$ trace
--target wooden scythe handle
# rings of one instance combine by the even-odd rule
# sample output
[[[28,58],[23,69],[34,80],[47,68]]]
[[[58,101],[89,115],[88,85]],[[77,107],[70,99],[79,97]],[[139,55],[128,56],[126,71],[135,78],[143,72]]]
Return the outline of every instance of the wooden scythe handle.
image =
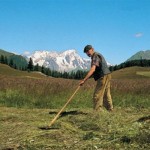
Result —
[[[49,124],[48,127],[52,126],[53,123],[54,125],[54,123],[62,112],[70,102],[79,89],[80,87],[79,85],[78,87],[72,95],[68,100],[64,106],[62,108],[53,119]]]

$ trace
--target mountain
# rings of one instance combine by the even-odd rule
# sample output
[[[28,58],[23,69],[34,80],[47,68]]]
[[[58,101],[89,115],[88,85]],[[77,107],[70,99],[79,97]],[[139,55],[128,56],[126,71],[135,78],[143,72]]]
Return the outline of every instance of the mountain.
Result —
[[[20,68],[25,68],[27,65],[30,57],[32,58],[33,62],[34,65],[39,64],[39,66],[43,66],[52,70],[61,71],[59,72],[64,72],[64,71],[68,72],[74,70],[72,71],[83,70],[89,70],[91,63],[91,59],[83,58],[78,54],[76,50],[73,49],[64,51],[63,52],[47,51],[36,51],[30,55],[22,55],[24,56],[14,54],[0,49],[0,55],[7,56],[7,57],[9,61],[12,59],[14,63],[15,64]],[[112,64],[108,63],[107,63],[109,67]]]
[[[127,61],[135,60],[139,60],[143,59],[150,60],[150,50],[145,50],[147,51],[140,51],[135,54],[128,59]]]
[[[31,57],[33,61],[33,64],[36,65],[37,63],[41,66],[44,65],[42,66],[52,69],[50,70],[55,70],[63,72],[65,71],[68,72],[72,70],[75,70],[82,69],[86,70],[90,68],[90,59],[80,58],[82,57],[77,54],[76,50],[72,49],[73,50],[67,50],[63,52],[57,53],[59,52],[43,51],[36,51],[31,55],[27,57],[29,58]]]
[[[10,60],[13,60],[13,63],[16,64],[17,67],[21,68],[25,68],[27,66],[28,62],[27,61],[23,56],[14,54],[1,49],[0,50],[0,57],[2,55],[7,57],[9,63]]]

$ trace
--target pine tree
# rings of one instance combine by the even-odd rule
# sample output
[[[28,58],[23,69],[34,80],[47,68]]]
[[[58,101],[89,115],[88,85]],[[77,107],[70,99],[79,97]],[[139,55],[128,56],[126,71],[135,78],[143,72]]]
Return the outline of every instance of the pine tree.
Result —
[[[75,72],[71,71],[70,75],[69,73],[69,78],[71,79],[75,79]]]
[[[0,61],[3,65],[5,61],[4,60],[4,56],[2,54],[1,57]]]
[[[45,74],[45,68],[42,64],[41,72]]]
[[[45,69],[45,73],[47,76],[51,76],[51,70],[48,68]]]
[[[34,68],[34,71],[40,71],[39,64],[37,63]]]
[[[28,69],[29,71],[33,71],[33,66],[34,68],[33,63],[31,56],[28,64]]]
[[[10,67],[14,67],[14,63],[12,59],[10,59],[9,65]]]
[[[15,63],[13,68],[15,69],[18,69],[16,64]]]
[[[4,62],[4,63],[8,65],[8,60],[6,56],[5,55]]]

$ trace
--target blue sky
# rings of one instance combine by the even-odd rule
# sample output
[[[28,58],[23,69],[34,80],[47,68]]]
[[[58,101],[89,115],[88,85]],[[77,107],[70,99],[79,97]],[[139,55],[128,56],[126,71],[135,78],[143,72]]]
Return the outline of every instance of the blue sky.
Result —
[[[94,50],[103,54],[107,61],[113,64],[118,64],[124,62],[132,55],[141,50],[146,50],[150,49],[150,0],[0,0],[0,36],[1,34],[0,43],[0,49],[21,54],[28,52],[32,53],[36,50],[63,51],[69,49],[76,49],[79,54],[83,57],[87,57],[83,52],[84,45],[91,44],[96,49]]]

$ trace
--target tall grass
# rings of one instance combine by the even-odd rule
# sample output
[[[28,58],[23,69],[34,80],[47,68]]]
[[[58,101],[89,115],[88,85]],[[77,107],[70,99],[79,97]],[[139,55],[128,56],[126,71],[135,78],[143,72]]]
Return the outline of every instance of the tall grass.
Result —
[[[150,96],[150,79],[118,79],[112,81],[112,93],[114,101],[114,104],[115,106],[128,107],[148,108],[150,105],[150,100],[149,102]]]
[[[14,107],[37,108],[58,108],[62,107],[74,92],[78,85],[79,81],[78,80],[58,79],[53,78],[35,79],[8,77],[3,76],[0,81],[0,105],[5,106]],[[146,108],[150,106],[150,101],[149,103],[150,95],[150,79],[139,79],[141,80],[135,79],[114,79],[112,81],[112,85],[111,89],[114,106],[125,107],[137,107],[141,108],[145,107]],[[68,106],[68,108],[92,108],[92,99],[93,91],[95,86],[95,82],[91,79],[81,87],[79,91],[75,96],[72,101]]]

